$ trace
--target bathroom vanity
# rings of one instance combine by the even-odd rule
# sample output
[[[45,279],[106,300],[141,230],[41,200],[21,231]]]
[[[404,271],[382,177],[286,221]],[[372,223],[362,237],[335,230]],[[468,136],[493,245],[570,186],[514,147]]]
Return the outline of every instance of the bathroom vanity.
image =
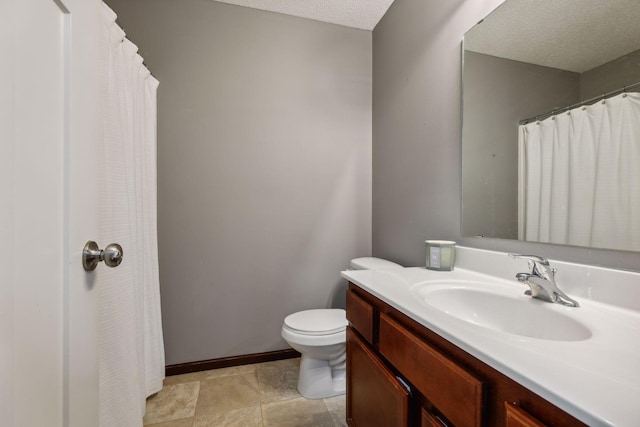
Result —
[[[527,268],[525,263],[507,259],[506,254],[458,247],[459,261],[454,272],[440,272],[417,268],[370,271],[346,271],[341,274],[350,281],[347,293],[347,421],[350,426],[456,426],[460,427],[541,426],[634,426],[640,418],[640,339],[640,313],[635,307],[614,305],[607,298],[615,281],[622,299],[638,301],[640,274],[552,261],[558,269],[559,286],[580,302],[581,308],[572,308],[532,299],[523,294],[525,288],[514,279],[516,273]],[[603,277],[608,277],[608,293],[604,292]]]

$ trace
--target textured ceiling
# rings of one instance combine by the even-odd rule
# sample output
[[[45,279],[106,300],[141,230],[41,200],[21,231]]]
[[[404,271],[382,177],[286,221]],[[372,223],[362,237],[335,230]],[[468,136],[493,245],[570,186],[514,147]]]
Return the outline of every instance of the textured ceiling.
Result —
[[[483,21],[468,32],[465,36],[465,49],[504,58],[577,72],[584,72],[634,51],[640,49],[640,0],[507,0]]]
[[[215,0],[220,2],[264,10],[336,24],[366,30],[372,30],[380,20],[394,0]]]

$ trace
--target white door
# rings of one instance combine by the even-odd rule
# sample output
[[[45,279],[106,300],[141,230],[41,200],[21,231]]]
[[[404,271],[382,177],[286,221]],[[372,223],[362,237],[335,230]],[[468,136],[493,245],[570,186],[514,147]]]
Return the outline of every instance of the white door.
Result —
[[[1,29],[0,114],[0,201],[2,208],[0,217],[0,424],[12,426],[68,426],[89,427],[98,425],[98,381],[95,286],[99,286],[100,268],[95,273],[84,273],[81,262],[81,251],[86,241],[98,235],[96,218],[98,202],[95,193],[98,144],[100,140],[100,12],[98,0],[1,0],[0,13],[4,21]]]

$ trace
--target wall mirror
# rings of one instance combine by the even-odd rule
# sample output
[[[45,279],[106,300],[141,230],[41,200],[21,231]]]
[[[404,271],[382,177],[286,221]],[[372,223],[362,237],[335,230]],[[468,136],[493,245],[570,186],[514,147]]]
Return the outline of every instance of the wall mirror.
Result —
[[[636,0],[508,0],[465,34],[463,44],[462,232],[463,236],[479,236],[633,251],[640,251],[640,24],[640,3]]]

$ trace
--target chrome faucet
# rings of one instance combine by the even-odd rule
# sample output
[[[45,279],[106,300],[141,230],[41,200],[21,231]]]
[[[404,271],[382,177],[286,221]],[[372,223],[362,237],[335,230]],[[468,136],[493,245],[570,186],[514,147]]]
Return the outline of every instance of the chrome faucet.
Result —
[[[521,282],[529,286],[530,290],[525,291],[526,295],[546,301],[560,304],[572,307],[579,307],[578,303],[567,295],[557,287],[555,280],[556,269],[550,267],[549,261],[545,258],[533,255],[508,254],[513,258],[527,259],[531,272],[529,273],[520,273],[516,274],[516,279]]]

